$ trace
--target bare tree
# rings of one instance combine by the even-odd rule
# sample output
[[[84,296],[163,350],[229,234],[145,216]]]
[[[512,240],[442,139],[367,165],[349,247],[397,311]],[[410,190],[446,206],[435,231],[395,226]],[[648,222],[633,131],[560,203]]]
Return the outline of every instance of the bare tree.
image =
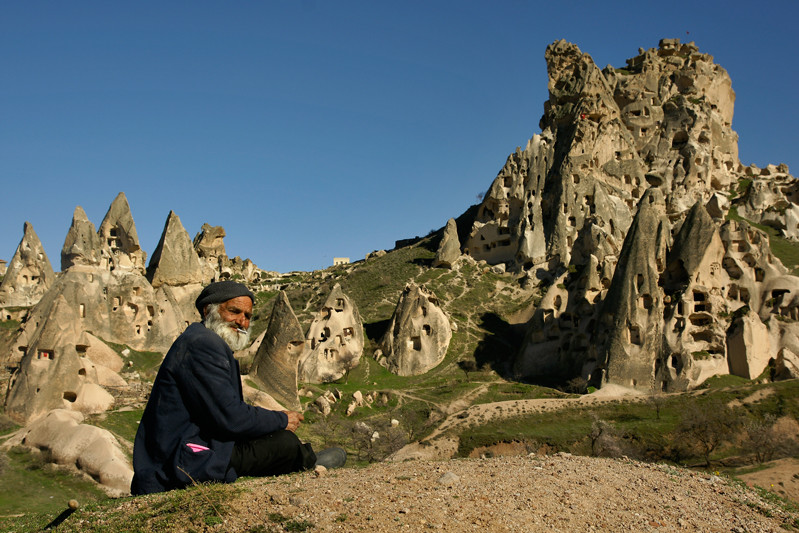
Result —
[[[661,389],[657,386],[654,382],[650,390],[649,402],[655,410],[656,414],[656,419],[660,420],[660,414],[663,407],[664,407],[666,398]]]
[[[469,372],[475,372],[479,370],[477,363],[474,360],[468,359],[466,360],[462,360],[457,363],[460,369],[465,372],[466,380],[467,382],[469,379]]]
[[[730,407],[718,400],[714,400],[700,405],[692,404],[685,410],[677,427],[676,432],[686,446],[694,450],[704,458],[706,467],[711,465],[710,455],[733,435],[740,423],[740,416]]]

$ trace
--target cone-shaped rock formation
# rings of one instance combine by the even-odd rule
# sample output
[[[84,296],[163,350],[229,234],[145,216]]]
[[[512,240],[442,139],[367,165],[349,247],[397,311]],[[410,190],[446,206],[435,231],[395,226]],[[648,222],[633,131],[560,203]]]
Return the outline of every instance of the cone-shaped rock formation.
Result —
[[[287,409],[301,410],[297,387],[298,361],[305,345],[303,330],[284,291],[280,291],[275,302],[263,339],[254,358],[249,375],[255,378],[265,391]]]
[[[427,293],[414,283],[409,283],[401,294],[387,331],[381,343],[384,356],[380,363],[393,373],[403,376],[417,375],[425,373],[439,364],[445,357],[452,334],[448,318],[440,308],[437,299],[432,295]]]
[[[7,271],[0,285],[0,306],[7,307],[16,306],[27,307],[35,304],[53,283],[55,279],[55,274],[39,239],[30,223],[25,222],[23,229],[23,237],[7,267]]]
[[[170,211],[160,240],[152,256],[146,275],[155,289],[163,285],[179,286],[208,281],[207,277],[187,231],[183,227],[178,216],[174,212]]]
[[[331,292],[311,325],[307,334],[305,347],[299,363],[299,379],[306,382],[317,383],[334,381],[342,377],[347,372],[358,365],[363,349],[364,340],[362,322],[357,308],[350,298],[344,294],[339,284],[335,284]]]

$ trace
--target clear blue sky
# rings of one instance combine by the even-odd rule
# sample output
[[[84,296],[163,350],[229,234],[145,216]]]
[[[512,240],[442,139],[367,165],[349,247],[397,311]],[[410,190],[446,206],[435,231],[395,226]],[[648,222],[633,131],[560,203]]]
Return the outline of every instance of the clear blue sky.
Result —
[[[335,255],[360,259],[371,250],[392,248],[395,240],[425,234],[465,211],[490,184],[509,153],[536,133],[548,92],[544,47],[561,38],[575,43],[601,66],[621,66],[641,48],[653,48],[664,37],[692,40],[729,72],[737,95],[734,122],[743,164],[787,163],[799,175],[799,1],[651,2],[387,1],[71,1],[0,0],[0,216],[0,258],[10,260],[22,236],[23,221],[32,222],[56,271],[60,268],[60,252],[75,206],[81,205],[97,227],[117,192],[126,192],[143,248],[151,257],[170,209],[176,212],[192,238],[204,222],[225,227],[227,255],[251,258],[262,269],[283,271],[325,268]]]

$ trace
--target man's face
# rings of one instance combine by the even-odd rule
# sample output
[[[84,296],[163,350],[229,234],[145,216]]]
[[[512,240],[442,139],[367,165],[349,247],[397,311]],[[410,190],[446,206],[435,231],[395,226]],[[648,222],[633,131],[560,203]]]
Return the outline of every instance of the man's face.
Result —
[[[204,322],[207,327],[219,335],[230,347],[234,351],[241,350],[249,344],[250,336],[249,327],[252,314],[252,302],[249,297],[244,296],[231,299],[218,305],[211,305],[206,308]]]
[[[246,296],[241,296],[226,301],[220,304],[218,308],[219,313],[222,320],[228,323],[232,329],[238,328],[244,330],[248,330],[252,314],[252,300]]]

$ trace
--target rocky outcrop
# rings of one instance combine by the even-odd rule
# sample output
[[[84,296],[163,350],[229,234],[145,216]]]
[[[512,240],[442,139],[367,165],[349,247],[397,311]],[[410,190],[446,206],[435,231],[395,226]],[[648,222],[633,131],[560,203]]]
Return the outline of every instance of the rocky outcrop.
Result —
[[[542,133],[511,155],[484,197],[465,248],[473,257],[531,273],[549,287],[533,317],[514,366],[517,376],[550,381],[581,376],[596,385],[611,383],[643,390],[688,390],[712,375],[732,372],[747,376],[762,368],[764,354],[754,354],[764,348],[772,360],[780,349],[793,347],[799,303],[796,281],[771,254],[767,235],[726,213],[732,206],[745,218],[772,226],[790,239],[799,220],[799,207],[792,201],[798,189],[785,166],[743,167],[738,160],[737,136],[731,128],[734,96],[728,74],[692,43],[663,39],[657,49],[642,50],[622,69],[606,68],[601,71],[575,46],[560,40],[546,49],[550,94],[541,123]],[[744,316],[750,307],[764,324],[774,314],[783,318],[777,325],[770,324],[768,347],[756,346],[763,332],[756,324],[730,330],[734,317]]]
[[[424,291],[414,283],[409,283],[401,294],[387,331],[381,342],[384,357],[379,362],[393,373],[403,376],[417,375],[425,373],[438,365],[445,357],[452,334],[448,318],[440,308],[436,297]]]
[[[23,422],[36,418],[53,409],[67,409],[90,413],[103,412],[115,403],[113,397],[99,385],[95,364],[85,357],[86,346],[78,343],[81,337],[80,319],[63,296],[59,295],[52,310],[24,347],[19,370],[12,378],[6,403],[6,413],[15,420]]]
[[[196,251],[188,234],[182,225],[179,218],[174,212],[170,211],[160,240],[152,256],[147,271],[147,276],[154,289],[163,285],[176,286],[203,283],[210,281],[210,277],[206,275]]]
[[[750,312],[734,322],[727,336],[727,344],[729,367],[729,373],[749,379],[753,379],[759,376],[766,368],[772,356],[768,328],[760,320],[757,314]]]
[[[193,241],[193,245],[199,257],[213,262],[217,262],[222,258],[226,259],[227,257],[223,240],[226,235],[224,228],[221,226],[214,226],[204,223],[201,228],[201,231],[197,233]]]
[[[61,253],[61,270],[65,271],[75,265],[99,266],[100,262],[100,242],[94,226],[88,219],[83,209],[78,205],[74,211],[71,227],[68,231]]]
[[[36,450],[47,451],[49,460],[57,464],[75,467],[93,478],[108,492],[113,496],[128,495],[133,473],[132,466],[116,439],[109,431],[83,423],[84,418],[80,413],[66,410],[53,410],[21,430],[8,441],[5,446],[21,445]]]
[[[55,274],[39,239],[30,223],[24,222],[23,237],[7,267],[7,270],[0,286],[0,307],[28,307],[34,305],[55,281]]]
[[[207,277],[216,281],[220,281],[220,276],[225,265],[229,262],[226,253],[223,239],[226,235],[224,228],[221,226],[214,226],[204,223],[202,226],[201,231],[196,234],[193,240],[193,246],[206,272]]]
[[[102,268],[112,271],[117,269],[126,270],[135,270],[144,273],[146,261],[146,253],[141,249],[133,218],[125,194],[120,192],[110,206],[98,230],[98,238],[100,242],[100,263]]]
[[[460,244],[458,237],[456,221],[450,217],[447,223],[440,243],[435,256],[432,266],[436,268],[440,267],[445,268],[451,268],[455,262],[461,255]]]
[[[277,297],[262,341],[254,357],[249,376],[258,382],[267,393],[286,408],[299,411],[301,407],[297,390],[298,361],[305,345],[303,330],[284,291],[280,291]]]
[[[761,169],[753,165],[745,168],[737,187],[740,195],[732,201],[738,215],[751,221],[772,227],[779,231],[780,235],[793,241],[799,241],[799,182],[789,174],[787,165],[769,165],[765,168]]]
[[[299,362],[299,379],[306,382],[314,383],[331,382],[343,377],[349,370],[357,366],[363,351],[364,340],[362,322],[357,308],[350,298],[345,295],[339,284],[335,284],[331,292],[309,328],[306,338],[305,346]]]

